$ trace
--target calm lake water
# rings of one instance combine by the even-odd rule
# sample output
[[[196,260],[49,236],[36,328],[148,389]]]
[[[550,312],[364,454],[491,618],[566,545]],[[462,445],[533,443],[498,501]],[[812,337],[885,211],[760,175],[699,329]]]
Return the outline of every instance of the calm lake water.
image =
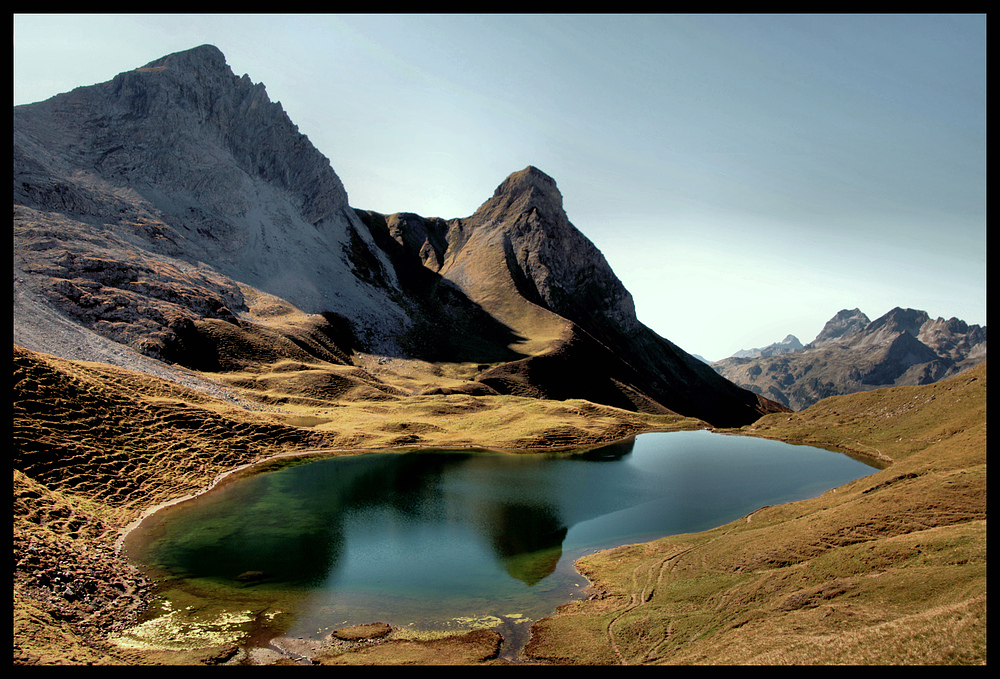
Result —
[[[772,441],[699,431],[643,434],[631,441],[573,454],[518,454],[431,450],[300,460],[283,468],[238,479],[196,499],[157,513],[125,544],[130,557],[149,568],[177,598],[257,612],[256,620],[272,620],[272,633],[317,637],[343,625],[377,621],[428,628],[459,626],[464,619],[536,620],[583,592],[584,581],[571,566],[578,557],[597,549],[712,528],[768,505],[807,498],[875,471],[874,467],[840,453]]]

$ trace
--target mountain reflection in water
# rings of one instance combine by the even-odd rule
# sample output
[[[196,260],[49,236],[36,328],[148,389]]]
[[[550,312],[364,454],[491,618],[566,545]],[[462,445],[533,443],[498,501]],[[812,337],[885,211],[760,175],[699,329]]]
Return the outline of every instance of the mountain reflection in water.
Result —
[[[871,467],[836,452],[743,437],[725,437],[705,431],[646,435],[621,443],[572,453],[520,454],[431,450],[331,458],[288,464],[279,470],[246,477],[171,510],[159,513],[129,550],[132,556],[189,589],[212,588],[213,598],[282,597],[283,607],[295,600],[297,629],[317,629],[325,623],[388,621],[398,624],[413,620],[520,611],[535,618],[547,614],[583,582],[570,563],[587,551],[682,532],[701,530],[732,520],[765,505],[808,497],[874,471]]]

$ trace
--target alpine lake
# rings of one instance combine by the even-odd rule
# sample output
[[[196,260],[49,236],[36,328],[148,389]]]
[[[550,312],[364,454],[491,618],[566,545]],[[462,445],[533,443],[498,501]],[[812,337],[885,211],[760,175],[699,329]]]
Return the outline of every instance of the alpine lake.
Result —
[[[498,626],[506,639],[524,644],[531,623],[554,612],[558,605],[583,597],[587,582],[572,567],[577,558],[596,550],[716,527],[766,506],[804,499],[877,471],[874,462],[823,449],[750,437],[692,431],[644,434],[613,445],[553,453],[425,449],[326,457],[319,455],[283,458],[254,468],[200,496],[157,511],[127,536],[123,552],[158,583],[158,598],[140,623],[116,640],[135,648],[184,649],[226,644],[261,648],[276,636],[319,641],[341,627],[380,621],[426,634]]]

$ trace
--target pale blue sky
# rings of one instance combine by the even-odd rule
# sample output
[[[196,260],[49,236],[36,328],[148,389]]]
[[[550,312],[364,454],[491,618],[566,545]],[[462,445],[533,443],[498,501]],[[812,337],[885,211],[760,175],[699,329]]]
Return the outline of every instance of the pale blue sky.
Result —
[[[401,15],[14,15],[14,104],[34,102],[73,88],[104,81],[169,53],[211,42],[222,50],[234,72],[263,84],[339,173],[354,207],[449,218],[469,216],[509,173],[533,164],[556,179],[571,221],[600,248],[635,299],[639,319],[686,350],[714,360],[794,334],[807,343],[839,309],[859,307],[874,320],[896,305],[986,324],[986,15]]]

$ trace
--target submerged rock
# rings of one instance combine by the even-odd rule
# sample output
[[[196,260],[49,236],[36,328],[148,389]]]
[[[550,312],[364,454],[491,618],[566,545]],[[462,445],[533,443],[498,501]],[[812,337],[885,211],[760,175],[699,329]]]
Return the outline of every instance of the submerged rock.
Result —
[[[347,641],[356,641],[368,639],[379,639],[387,636],[392,632],[392,627],[386,623],[378,622],[375,623],[365,624],[347,627],[336,630],[330,635],[335,638]]]

